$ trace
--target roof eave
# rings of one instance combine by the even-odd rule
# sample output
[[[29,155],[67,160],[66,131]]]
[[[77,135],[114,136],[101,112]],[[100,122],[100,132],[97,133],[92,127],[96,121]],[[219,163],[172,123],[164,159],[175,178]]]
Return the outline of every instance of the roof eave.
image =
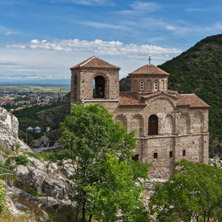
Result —
[[[158,73],[160,74],[156,73],[156,74],[147,73],[129,73],[128,75],[132,76],[131,75],[137,76],[142,75],[156,76],[170,76],[170,74],[166,73],[167,74],[160,73],[162,74]]]
[[[83,67],[80,66],[78,67],[71,67],[70,70],[74,70],[85,69],[108,69],[119,70],[122,68],[118,67],[87,67],[81,66]]]
[[[122,104],[119,104],[119,107],[122,108],[130,108],[128,107],[133,108],[142,108],[146,106],[146,104],[136,104],[138,105],[134,104],[124,104],[126,105]]]

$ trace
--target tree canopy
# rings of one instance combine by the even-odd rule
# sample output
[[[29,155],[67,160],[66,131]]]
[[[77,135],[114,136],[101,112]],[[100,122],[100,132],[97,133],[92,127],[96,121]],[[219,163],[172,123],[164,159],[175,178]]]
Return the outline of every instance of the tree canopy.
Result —
[[[222,215],[221,211],[222,205],[222,169],[217,168],[213,166],[208,165],[199,163],[195,163],[183,160],[176,164],[176,169],[174,173],[166,183],[155,186],[155,192],[151,198],[149,204],[152,214],[157,216],[158,221],[171,222],[182,221],[186,222],[190,222],[192,218],[197,221],[210,221],[211,218],[217,221],[222,221]]]
[[[73,188],[76,193],[74,199],[76,202],[76,221],[78,221],[78,214],[81,213],[81,221],[85,221],[88,214],[90,222],[94,215],[98,218],[107,221],[117,221],[117,213],[120,212],[122,216],[128,218],[124,221],[133,221],[129,219],[135,216],[135,211],[140,209],[144,212],[141,202],[140,194],[143,189],[143,185],[139,178],[147,179],[148,164],[135,163],[132,161],[133,151],[136,145],[135,132],[127,133],[125,127],[118,122],[114,122],[113,117],[106,109],[98,105],[72,105],[72,110],[71,115],[66,117],[65,121],[61,124],[62,130],[62,142],[72,151],[72,155],[75,171],[72,177],[75,184]],[[110,216],[109,220],[105,219]],[[103,212],[99,210],[103,208]],[[130,211],[133,211],[132,216]]]

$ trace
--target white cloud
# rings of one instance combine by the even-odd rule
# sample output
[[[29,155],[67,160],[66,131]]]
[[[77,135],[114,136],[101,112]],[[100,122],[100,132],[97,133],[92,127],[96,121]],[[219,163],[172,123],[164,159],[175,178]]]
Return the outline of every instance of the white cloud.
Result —
[[[39,42],[37,39],[33,39],[32,41],[31,39],[31,43],[36,44],[40,43]]]
[[[109,29],[119,29],[123,30],[121,29],[126,29],[127,27],[120,25],[116,25],[104,23],[97,22],[85,21],[79,21],[78,23],[83,25],[90,26],[90,27],[104,29],[102,28]]]
[[[8,75],[14,76],[16,75],[25,80],[31,77],[25,77],[25,75],[33,77],[30,78],[43,79],[70,79],[70,72],[69,68],[94,55],[95,55],[117,66],[121,67],[120,74],[120,79],[129,73],[143,65],[149,62],[147,60],[149,56],[151,56],[153,64],[158,65],[176,56],[182,52],[182,50],[173,48],[164,48],[156,45],[138,44],[128,44],[118,41],[107,41],[99,40],[89,41],[76,39],[47,41],[43,40],[34,39],[26,43],[22,43],[12,44],[0,49],[0,74],[7,78]],[[0,83],[2,81],[0,77]]]
[[[119,14],[132,15],[140,15],[144,13],[149,13],[159,10],[163,6],[159,4],[154,2],[148,2],[136,1],[131,4],[130,5],[131,10],[130,8],[130,10],[126,10],[118,11]]]
[[[145,10],[154,11],[160,9],[162,6],[159,4],[152,2],[146,2],[136,1],[130,5],[133,8],[131,9],[138,10]]]
[[[220,32],[222,31],[222,22],[218,22],[213,25],[214,26],[207,28],[212,30],[215,31],[219,31],[217,32],[221,31]]]
[[[185,11],[190,12],[202,12],[212,10],[208,8],[196,8],[190,7],[192,8],[186,8]]]
[[[60,2],[66,2],[76,4],[88,6],[99,6],[110,5],[112,3],[111,0],[52,0],[51,3]]]
[[[179,35],[183,35],[193,33],[205,35],[211,35],[216,34],[222,31],[222,22],[218,22],[214,24],[213,24],[210,26],[203,27],[195,25],[187,24],[181,25],[166,25],[165,28],[169,31],[170,31],[179,36]]]
[[[15,35],[21,35],[22,33],[14,31],[13,31],[10,29],[0,25],[0,34],[2,34],[6,36]]]
[[[89,41],[76,39],[62,40],[56,40],[49,42],[45,40],[41,41],[37,40],[38,39],[34,39],[27,43],[22,43],[7,45],[8,48],[32,49],[38,49],[58,51],[73,52],[78,52],[80,51],[85,52],[89,52],[93,54],[108,55],[113,55],[124,56],[134,58],[146,58],[149,56],[157,57],[160,58],[165,59],[169,56],[173,56],[177,55],[183,51],[175,48],[164,48],[159,46],[143,44],[142,45],[132,44],[125,44],[119,41],[105,41],[99,40]]]
[[[106,4],[106,0],[72,0],[72,3],[86,5],[102,5]]]
[[[173,26],[169,25],[168,26],[167,24],[166,29],[170,31],[175,31],[177,28]]]
[[[5,32],[4,35],[9,36],[15,34],[11,31],[7,31],[9,32]]]

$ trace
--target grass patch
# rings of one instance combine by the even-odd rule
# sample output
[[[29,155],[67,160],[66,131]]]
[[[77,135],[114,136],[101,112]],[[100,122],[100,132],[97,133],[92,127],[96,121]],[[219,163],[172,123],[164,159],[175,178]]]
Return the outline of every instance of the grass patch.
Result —
[[[72,156],[70,150],[64,150],[60,151],[47,151],[43,152],[40,154],[41,156],[44,160],[53,162],[62,161],[64,159],[71,159]]]
[[[43,159],[40,153],[34,152],[27,152],[24,154],[26,154],[31,157],[33,157],[41,161],[43,160]]]
[[[41,161],[43,160],[52,162],[56,162],[58,161],[60,162],[64,159],[71,159],[72,156],[70,150],[63,150],[61,151],[45,151],[41,153],[33,152],[26,152],[25,154],[29,155],[27,156],[33,157]]]

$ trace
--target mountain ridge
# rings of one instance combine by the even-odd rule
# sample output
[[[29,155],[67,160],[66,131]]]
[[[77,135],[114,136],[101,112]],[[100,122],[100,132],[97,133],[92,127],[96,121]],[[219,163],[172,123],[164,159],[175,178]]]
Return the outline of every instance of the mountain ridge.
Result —
[[[158,67],[170,73],[169,82],[169,87],[170,89],[179,91],[181,93],[194,93],[202,99],[211,106],[209,114],[209,123],[211,138],[221,141],[222,139],[222,97],[221,99],[222,91],[222,47],[222,36],[220,33],[219,35],[209,36],[195,44],[195,45],[180,55],[176,57],[171,60],[164,63]]]

